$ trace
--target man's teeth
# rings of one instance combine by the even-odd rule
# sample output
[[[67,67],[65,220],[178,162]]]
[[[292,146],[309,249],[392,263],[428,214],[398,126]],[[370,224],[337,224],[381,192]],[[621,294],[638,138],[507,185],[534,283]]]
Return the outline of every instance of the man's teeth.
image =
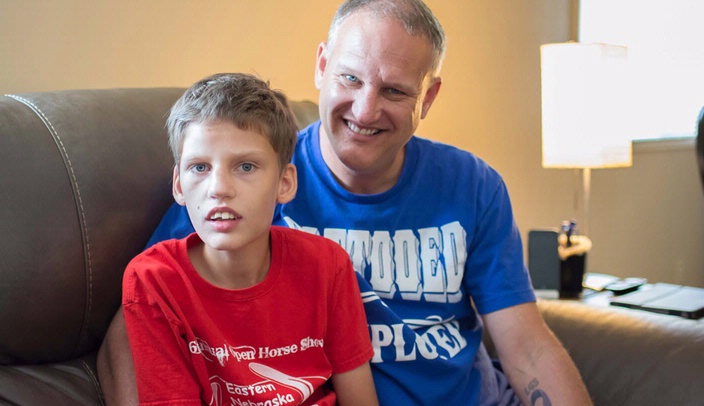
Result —
[[[350,129],[354,132],[364,135],[374,135],[380,132],[382,130],[368,129],[362,129],[358,127],[352,123],[348,121],[346,123],[349,129]]]
[[[210,219],[213,220],[220,220],[218,219],[227,220],[231,220],[236,218],[234,214],[225,212],[218,212],[213,215]]]

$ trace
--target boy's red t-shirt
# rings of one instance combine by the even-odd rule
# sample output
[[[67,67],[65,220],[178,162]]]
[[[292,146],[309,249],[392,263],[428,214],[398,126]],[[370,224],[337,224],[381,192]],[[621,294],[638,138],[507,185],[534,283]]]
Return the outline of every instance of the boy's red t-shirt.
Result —
[[[219,288],[205,281],[192,266],[187,253],[188,247],[201,242],[195,233],[182,240],[170,240],[156,245],[133,259],[128,266],[123,279],[123,308],[135,366],[140,404],[249,405],[265,404],[278,405],[335,405],[335,396],[326,382],[332,374],[349,371],[369,361],[373,354],[356,277],[347,253],[338,245],[324,238],[286,228],[272,227],[270,235],[272,257],[269,271],[261,283],[245,289],[231,290]]]

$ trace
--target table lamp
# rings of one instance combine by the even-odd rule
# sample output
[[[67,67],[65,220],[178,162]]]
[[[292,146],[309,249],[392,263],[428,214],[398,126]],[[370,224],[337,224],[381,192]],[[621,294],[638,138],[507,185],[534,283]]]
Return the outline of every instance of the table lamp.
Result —
[[[547,44],[541,46],[542,116],[542,166],[546,168],[580,168],[582,172],[583,194],[583,216],[580,227],[582,234],[589,235],[589,200],[592,168],[628,167],[632,165],[632,151],[629,125],[628,108],[627,51],[627,47],[604,44],[571,43]]]

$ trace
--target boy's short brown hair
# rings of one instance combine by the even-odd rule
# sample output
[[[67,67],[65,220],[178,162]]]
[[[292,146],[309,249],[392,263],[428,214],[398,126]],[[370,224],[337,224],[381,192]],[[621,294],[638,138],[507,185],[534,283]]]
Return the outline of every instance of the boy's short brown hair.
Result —
[[[268,83],[252,75],[239,73],[220,73],[205,78],[197,82],[186,91],[172,107],[167,122],[169,142],[176,164],[179,164],[185,132],[188,126],[194,123],[203,124],[212,123],[222,120],[230,121],[242,130],[253,130],[267,137],[279,159],[279,165],[282,170],[291,160],[296,141],[297,126],[286,97],[282,92],[271,89]]]

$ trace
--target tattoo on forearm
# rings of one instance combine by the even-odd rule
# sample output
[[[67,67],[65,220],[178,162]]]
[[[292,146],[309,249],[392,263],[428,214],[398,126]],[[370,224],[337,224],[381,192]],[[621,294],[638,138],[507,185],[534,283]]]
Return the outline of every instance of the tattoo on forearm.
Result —
[[[551,406],[551,402],[548,396],[542,389],[538,388],[540,383],[536,377],[524,388],[525,395],[529,397],[531,406],[539,406],[537,405],[546,406]]]

